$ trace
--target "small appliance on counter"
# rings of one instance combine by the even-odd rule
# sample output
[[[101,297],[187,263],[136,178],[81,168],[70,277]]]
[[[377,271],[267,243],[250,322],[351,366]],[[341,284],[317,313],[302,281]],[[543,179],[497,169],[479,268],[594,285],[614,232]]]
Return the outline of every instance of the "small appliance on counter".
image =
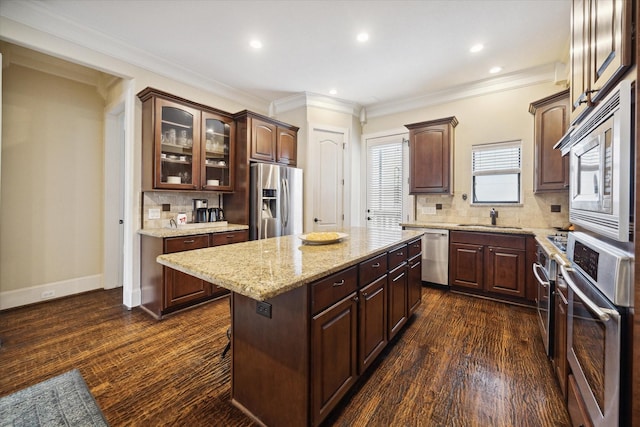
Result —
[[[208,199],[193,199],[193,222],[199,223],[208,222]]]
[[[215,222],[224,221],[224,213],[223,209],[219,208],[209,208],[208,211],[208,221],[211,222]]]

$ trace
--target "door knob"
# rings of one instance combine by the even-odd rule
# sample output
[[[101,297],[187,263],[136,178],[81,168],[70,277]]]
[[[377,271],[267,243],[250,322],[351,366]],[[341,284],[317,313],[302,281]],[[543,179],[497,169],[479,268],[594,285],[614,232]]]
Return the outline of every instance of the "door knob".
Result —
[[[317,218],[314,218],[314,222],[317,222],[315,223],[320,222],[321,222],[321,220]]]

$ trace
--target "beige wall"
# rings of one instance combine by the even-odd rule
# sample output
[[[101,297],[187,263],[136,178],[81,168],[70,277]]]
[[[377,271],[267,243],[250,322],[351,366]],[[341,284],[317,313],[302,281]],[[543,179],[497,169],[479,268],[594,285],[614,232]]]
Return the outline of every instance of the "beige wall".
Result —
[[[548,83],[463,99],[435,106],[387,116],[369,119],[363,130],[364,135],[402,128],[406,124],[454,116],[458,119],[459,123],[455,130],[454,169],[454,196],[417,196],[416,201],[416,221],[421,222],[448,222],[452,223],[471,222],[490,223],[489,212],[491,207],[495,207],[499,212],[498,224],[517,226],[538,227],[565,226],[568,220],[568,196],[566,192],[538,195],[533,195],[534,159],[533,141],[534,135],[534,117],[528,111],[529,103],[561,91],[566,87]],[[522,180],[523,202],[522,206],[471,206],[471,145],[504,141],[522,140]],[[434,207],[436,203],[443,204],[443,209],[437,211],[437,215],[428,215],[423,213],[422,207]],[[550,213],[550,204],[561,204],[561,213]],[[464,193],[469,196],[465,202],[461,197]]]
[[[3,70],[2,189],[2,201],[0,215],[0,291],[7,291],[80,277],[99,275],[102,271],[102,251],[103,243],[101,229],[103,206],[102,164],[104,100],[94,87],[13,64]]]

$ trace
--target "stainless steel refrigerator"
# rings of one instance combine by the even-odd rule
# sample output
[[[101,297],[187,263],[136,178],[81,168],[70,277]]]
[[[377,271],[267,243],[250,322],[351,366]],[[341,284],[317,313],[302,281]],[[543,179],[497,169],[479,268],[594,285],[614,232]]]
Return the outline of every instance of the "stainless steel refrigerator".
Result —
[[[301,169],[265,163],[255,163],[251,165],[250,178],[250,239],[254,240],[301,233],[303,229],[303,177]]]

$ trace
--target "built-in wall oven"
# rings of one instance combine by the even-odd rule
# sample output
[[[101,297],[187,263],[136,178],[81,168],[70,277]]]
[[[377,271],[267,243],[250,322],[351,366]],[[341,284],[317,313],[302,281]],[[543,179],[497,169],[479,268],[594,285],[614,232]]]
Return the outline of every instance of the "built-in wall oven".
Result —
[[[547,356],[553,356],[554,306],[555,281],[556,273],[556,264],[550,253],[547,252],[544,247],[538,244],[537,251],[537,260],[533,265],[533,273],[536,279],[536,307],[538,322]]]
[[[568,287],[568,319],[567,330],[568,362],[585,405],[589,418],[595,427],[611,427],[628,425],[630,415],[630,361],[628,355],[628,334],[629,310],[633,305],[633,244],[624,244],[583,232],[570,232],[567,244],[567,257],[570,261],[570,266],[560,266],[561,273]]]
[[[566,134],[555,147],[561,149],[563,155],[569,155],[570,171],[570,199],[569,220],[580,227],[619,241],[628,242],[633,229],[632,207],[633,203],[632,181],[633,160],[634,108],[634,85],[629,81],[623,81],[603,99],[581,123]]]

